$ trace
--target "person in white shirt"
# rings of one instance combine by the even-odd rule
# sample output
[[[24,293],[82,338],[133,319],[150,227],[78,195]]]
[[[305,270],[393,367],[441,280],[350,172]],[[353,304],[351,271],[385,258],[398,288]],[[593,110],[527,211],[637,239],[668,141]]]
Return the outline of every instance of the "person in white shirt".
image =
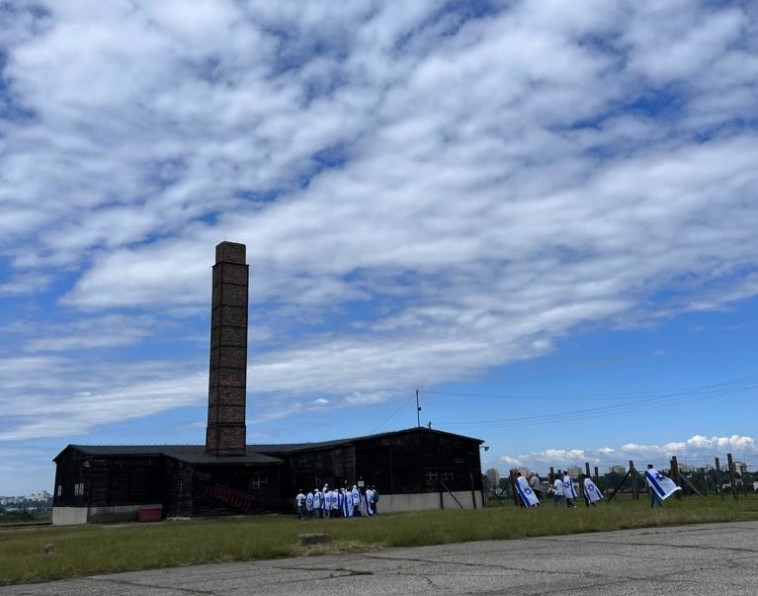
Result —
[[[529,485],[531,489],[538,499],[542,500],[542,492],[540,489],[540,482],[539,477],[536,473],[532,473],[529,479]]]
[[[563,498],[563,487],[562,474],[559,469],[556,474],[556,477],[553,483],[554,495],[553,493],[554,501],[554,506],[557,506]]]
[[[296,496],[296,506],[297,516],[299,520],[304,520],[306,516],[306,496],[300,488],[299,492]]]

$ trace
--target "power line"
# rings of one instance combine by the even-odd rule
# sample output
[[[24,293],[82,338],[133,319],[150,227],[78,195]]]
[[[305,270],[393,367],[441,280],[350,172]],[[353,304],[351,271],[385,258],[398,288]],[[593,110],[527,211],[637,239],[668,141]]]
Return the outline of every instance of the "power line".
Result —
[[[519,426],[526,426],[570,421],[580,418],[595,418],[643,409],[648,409],[696,401],[754,389],[758,386],[758,375],[751,376],[715,384],[667,393],[658,394],[618,404],[543,414],[504,420],[488,420],[457,421],[450,423],[445,423],[446,426],[489,428],[507,428]],[[520,401],[529,401],[529,397],[521,396]],[[565,400],[566,396],[553,398]],[[470,393],[462,396],[473,397]]]
[[[722,382],[716,384],[676,390],[663,393],[659,390],[610,393],[590,393],[584,392],[578,393],[542,394],[496,394],[449,392],[424,389],[420,390],[422,394],[455,397],[471,397],[483,399],[512,400],[516,401],[557,400],[563,401],[567,399],[577,400],[608,401],[637,397],[644,398],[645,396],[656,397],[663,395],[668,395],[700,391],[709,388],[749,382],[753,386],[758,386],[758,374],[753,374],[748,376]]]

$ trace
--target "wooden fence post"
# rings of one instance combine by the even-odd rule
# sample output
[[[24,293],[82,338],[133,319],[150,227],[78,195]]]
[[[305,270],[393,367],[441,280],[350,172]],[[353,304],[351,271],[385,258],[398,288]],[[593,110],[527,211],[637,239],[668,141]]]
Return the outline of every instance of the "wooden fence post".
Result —
[[[552,486],[553,481],[554,483],[555,477],[554,468],[551,466],[549,470],[549,481]]]
[[[630,461],[631,466],[622,479],[614,489],[609,493],[607,502],[609,503],[615,496],[620,488],[632,472],[633,470],[633,462]]]
[[[594,482],[599,488],[599,479],[598,468],[596,465],[594,468]]]
[[[720,495],[723,501],[725,499],[725,495],[723,491],[722,482],[720,463],[719,459],[717,456],[715,459],[716,477],[717,491]]]
[[[639,494],[638,475],[632,460],[629,460],[629,472],[631,476],[632,490],[632,494],[633,500],[639,500]]]
[[[672,456],[670,461],[671,469],[671,474],[673,478],[677,485],[681,487],[682,483],[679,470],[678,463],[676,456]],[[682,497],[682,490],[675,492],[675,498],[679,501]]]
[[[516,488],[516,470],[512,469],[510,471],[510,479],[509,483],[511,488],[514,505],[519,506],[519,499],[518,492]]]
[[[472,505],[473,509],[477,509],[476,494],[474,478],[473,473],[469,473],[471,487]]]
[[[706,498],[708,495],[708,476],[704,466],[701,470],[701,471],[703,475],[703,493]]]
[[[729,469],[729,473],[732,493],[734,499],[737,500],[738,498],[738,489],[736,481],[735,467],[731,453],[727,453],[727,457]]]

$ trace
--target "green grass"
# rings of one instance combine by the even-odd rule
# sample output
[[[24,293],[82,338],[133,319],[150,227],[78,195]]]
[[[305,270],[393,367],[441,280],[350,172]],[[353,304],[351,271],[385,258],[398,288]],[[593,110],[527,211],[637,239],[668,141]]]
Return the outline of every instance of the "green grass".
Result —
[[[572,510],[547,503],[540,509],[525,510],[511,505],[491,506],[481,510],[454,510],[382,515],[369,519],[296,521],[293,516],[257,516],[141,524],[23,528],[0,530],[0,585],[36,582],[124,571],[218,562],[369,550],[397,546],[415,546],[481,540],[498,540],[537,536],[699,523],[758,520],[758,497],[741,498],[737,503],[731,499],[689,497],[680,501],[669,499],[663,508],[651,510],[645,498],[635,501],[621,499],[589,509],[582,507]],[[299,547],[298,533],[326,532],[332,535],[332,544],[310,547]],[[53,554],[45,554],[44,547],[47,543],[56,546]]]

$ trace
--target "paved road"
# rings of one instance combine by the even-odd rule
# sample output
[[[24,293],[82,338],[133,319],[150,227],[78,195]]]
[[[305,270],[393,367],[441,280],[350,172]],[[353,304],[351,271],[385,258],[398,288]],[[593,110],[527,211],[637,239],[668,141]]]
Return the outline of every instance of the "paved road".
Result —
[[[726,594],[733,596],[758,594],[758,522],[748,522],[636,530],[504,541],[490,541],[429,547],[389,549],[370,553],[295,558],[270,561],[208,565],[90,577],[77,580],[0,588],[0,595],[87,596],[186,596],[209,595],[240,596],[248,594],[322,596],[489,594],[561,596],[654,595],[692,596]]]

